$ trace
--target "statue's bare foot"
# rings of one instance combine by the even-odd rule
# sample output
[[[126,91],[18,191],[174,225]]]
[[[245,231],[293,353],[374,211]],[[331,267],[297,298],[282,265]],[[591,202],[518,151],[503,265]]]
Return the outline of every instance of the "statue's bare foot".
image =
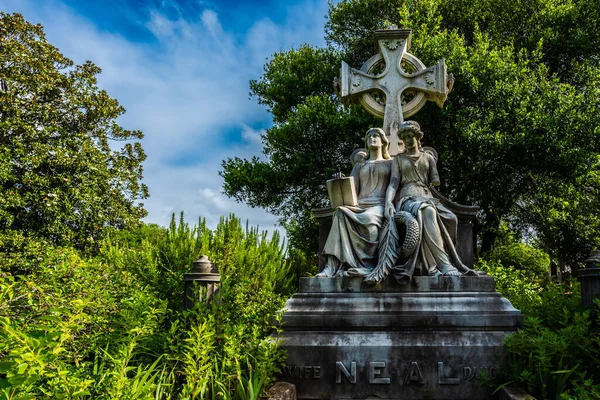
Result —
[[[445,276],[458,276],[462,275],[459,271],[455,269],[456,270],[450,270],[443,274]]]
[[[333,276],[335,272],[333,268],[329,265],[326,265],[324,269],[319,273],[314,276],[317,277],[331,277]]]
[[[464,273],[465,276],[487,276],[487,274],[485,271],[473,270],[471,269]]]
[[[354,267],[353,268],[349,268],[346,272],[345,270],[344,276],[349,277],[364,277],[371,274],[372,270],[371,269],[363,268],[358,267],[358,268]]]

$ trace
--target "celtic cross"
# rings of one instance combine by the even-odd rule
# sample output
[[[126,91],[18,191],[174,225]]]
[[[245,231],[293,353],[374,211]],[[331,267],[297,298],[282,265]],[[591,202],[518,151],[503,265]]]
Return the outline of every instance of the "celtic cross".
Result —
[[[419,59],[407,52],[410,48],[411,30],[392,28],[374,32],[380,52],[364,63],[360,70],[352,68],[346,63],[342,61],[341,76],[339,87],[342,100],[346,103],[352,99],[358,97],[359,102],[373,115],[384,118],[383,128],[390,140],[390,155],[396,155],[399,151],[399,140],[395,129],[404,119],[414,114],[422,108],[427,100],[435,101],[441,108],[453,86],[453,76],[447,74],[445,60],[440,60],[437,65],[427,68]],[[377,97],[377,92],[382,92],[385,96],[385,105],[381,104]]]

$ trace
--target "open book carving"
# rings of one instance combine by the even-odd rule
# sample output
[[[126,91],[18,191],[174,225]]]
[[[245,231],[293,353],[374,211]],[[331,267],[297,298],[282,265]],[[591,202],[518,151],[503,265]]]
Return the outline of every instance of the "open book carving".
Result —
[[[332,210],[340,206],[357,206],[358,204],[357,193],[353,176],[345,177],[327,180],[326,183]]]

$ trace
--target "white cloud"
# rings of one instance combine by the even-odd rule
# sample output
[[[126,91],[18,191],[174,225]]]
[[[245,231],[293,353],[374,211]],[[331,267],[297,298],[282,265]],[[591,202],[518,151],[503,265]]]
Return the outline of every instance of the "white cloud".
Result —
[[[242,124],[242,138],[249,144],[254,144],[260,146],[262,142],[261,141],[261,136],[266,134],[266,130],[262,129],[256,130],[252,128],[245,124]]]
[[[248,97],[248,80],[259,78],[266,58],[274,53],[306,42],[323,44],[323,25],[328,3],[306,0],[306,4],[289,7],[284,22],[274,21],[266,17],[254,22],[246,32],[234,32],[222,24],[217,13],[209,8],[202,11],[199,19],[170,19],[156,10],[150,10],[148,21],[140,21],[157,39],[157,45],[130,42],[123,35],[105,31],[58,1],[0,0],[0,7],[6,12],[20,12],[31,22],[40,22],[45,28],[48,40],[59,48],[63,54],[79,63],[89,59],[102,68],[99,85],[122,103],[128,112],[119,120],[126,129],[141,129],[145,134],[143,146],[148,156],[144,175],[152,196],[144,202],[149,213],[147,221],[167,225],[172,213],[186,212],[186,220],[193,222],[200,216],[206,217],[210,226],[215,227],[220,216],[232,212],[262,229],[273,229],[278,218],[260,209],[255,209],[237,203],[221,194],[222,180],[218,175],[222,159],[233,156],[248,157],[260,154],[260,138],[265,122],[269,120],[266,110]],[[238,129],[238,141],[223,145],[222,136]],[[196,153],[195,162],[177,166],[173,160]]]
[[[222,37],[223,31],[217,15],[214,11],[210,10],[204,10],[201,16],[202,21],[204,26],[214,39],[218,39]]]

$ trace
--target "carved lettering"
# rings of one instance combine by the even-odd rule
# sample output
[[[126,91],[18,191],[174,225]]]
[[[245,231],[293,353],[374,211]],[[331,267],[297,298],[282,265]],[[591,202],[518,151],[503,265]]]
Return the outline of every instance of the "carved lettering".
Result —
[[[488,367],[480,367],[478,373],[478,378],[479,378],[483,375],[488,375]]]
[[[464,380],[470,380],[476,379],[476,380],[480,379],[482,375],[486,375],[492,379],[496,377],[497,373],[497,367],[480,367],[472,366],[474,367],[467,366],[463,366],[463,376]]]
[[[350,373],[341,361],[337,361],[336,364],[336,384],[340,384],[342,380],[341,375],[343,374],[350,383],[355,384],[357,380],[356,371],[356,362],[351,362],[350,367]]]
[[[312,373],[312,367],[310,366],[304,366],[303,369],[302,374],[302,378],[307,379],[311,377]]]
[[[284,366],[282,370],[282,375],[289,378],[308,379],[312,378],[317,379],[321,378],[320,374],[321,370],[321,366]]]
[[[439,363],[438,361],[438,383],[441,385],[456,385],[460,383],[460,379],[455,377],[449,377],[445,376],[444,371],[444,363],[440,361]]]
[[[297,366],[284,366],[283,369],[283,375],[289,377],[293,377],[295,374],[296,369],[297,371]]]
[[[410,365],[405,376],[404,382],[409,385],[412,381],[413,382],[420,384],[424,384],[424,381],[423,376],[418,365],[418,363],[413,361]]]
[[[386,366],[386,362],[369,362],[369,383],[374,384],[390,384],[390,377],[375,377],[382,374],[383,370]]]
[[[490,367],[489,370],[489,374],[492,379],[496,378],[498,372],[497,368],[493,367]]]
[[[463,374],[464,380],[472,380],[474,376],[474,375],[473,371],[471,367],[465,366],[467,367],[463,367]]]
[[[311,376],[315,379],[320,379],[321,377],[320,373],[321,371],[321,367],[319,366],[313,366],[313,376]]]
[[[459,384],[461,380],[467,381],[480,380],[483,375],[493,379],[497,376],[498,372],[497,367],[462,366],[462,377],[454,376],[452,369],[441,361],[438,361],[438,383],[441,385],[455,385]],[[304,366],[292,365],[283,367],[281,372],[284,377],[298,379],[322,379],[322,366]],[[391,378],[386,371],[387,365],[387,361],[370,361],[367,368],[368,380],[369,384],[391,384]],[[335,367],[336,383],[341,384],[343,380],[342,375],[344,376],[346,381],[352,384],[357,384],[357,362],[353,361],[349,363],[348,367],[341,361],[337,361]],[[407,385],[414,384],[422,385],[426,382],[418,362],[413,361],[408,364],[406,372],[401,377],[403,383]]]

